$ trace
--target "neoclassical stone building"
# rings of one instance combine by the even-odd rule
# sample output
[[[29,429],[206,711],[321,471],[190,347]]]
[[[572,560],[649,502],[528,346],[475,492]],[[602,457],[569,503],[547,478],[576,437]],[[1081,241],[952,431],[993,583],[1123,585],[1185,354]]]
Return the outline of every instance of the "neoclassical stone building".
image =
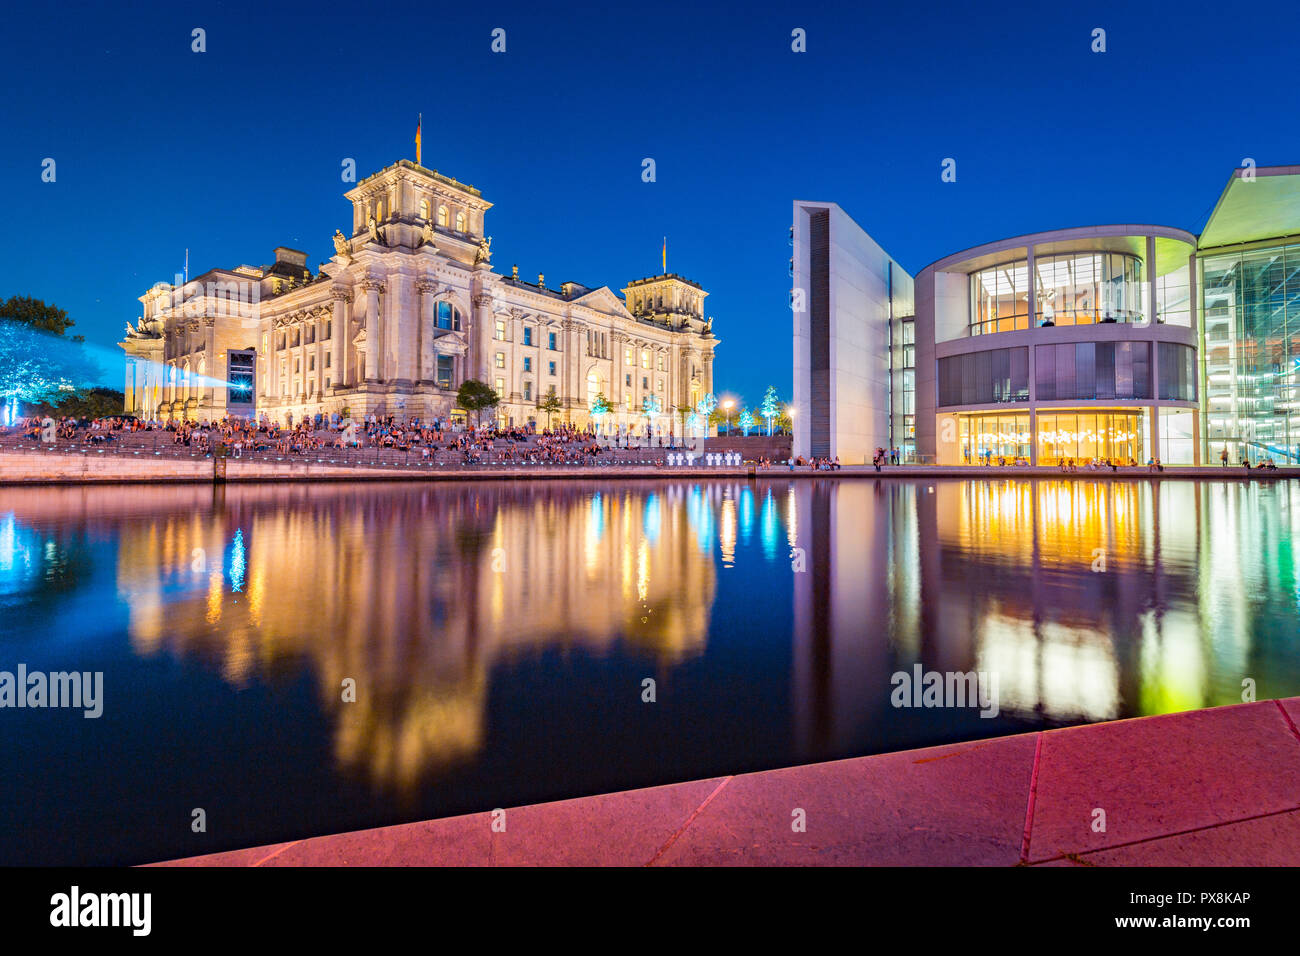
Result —
[[[319,412],[453,418],[463,415],[454,405],[459,384],[473,377],[494,386],[502,399],[497,411],[501,425],[547,424],[541,404],[552,391],[562,406],[555,419],[587,425],[595,396],[603,393],[612,411],[600,419],[601,428],[646,427],[648,406],[656,429],[681,431],[679,411],[692,407],[712,389],[713,356],[718,342],[704,313],[705,290],[675,273],[635,280],[621,292],[563,281],[557,288],[494,271],[483,220],[491,204],[473,187],[404,159],[371,176],[345,194],[354,207],[351,235],[334,234],[336,254],[313,275],[305,253],[281,247],[270,266],[212,270],[188,282],[160,283],[141,297],[143,311],[121,344],[127,355],[125,411],[144,417],[207,419],[231,414],[286,421]]]

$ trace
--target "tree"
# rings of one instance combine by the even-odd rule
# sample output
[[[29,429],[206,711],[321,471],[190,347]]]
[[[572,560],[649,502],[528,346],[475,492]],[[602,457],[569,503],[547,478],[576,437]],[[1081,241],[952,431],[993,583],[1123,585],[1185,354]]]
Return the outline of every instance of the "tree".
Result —
[[[486,383],[475,379],[467,379],[462,383],[457,392],[456,402],[457,406],[475,414],[476,425],[481,425],[481,411],[494,408],[500,403],[500,397],[496,391]]]
[[[80,419],[93,419],[114,417],[122,414],[125,397],[123,391],[98,386],[85,389],[62,392],[50,401],[40,403],[36,408],[43,414],[49,414],[55,417],[66,417]]]
[[[74,324],[64,310],[30,297],[14,296],[0,304],[0,406],[7,406],[7,418],[17,415],[17,404],[55,403],[67,392],[97,380],[101,373],[86,356],[81,336],[64,337],[66,330]]]
[[[767,434],[771,436],[773,420],[781,413],[780,405],[775,386],[768,386],[759,408],[760,415],[767,421]]]
[[[793,421],[789,413],[791,405],[786,404],[781,410],[774,421],[775,427],[778,433],[783,434],[793,434]]]
[[[602,392],[598,392],[592,402],[590,411],[592,415],[599,417],[609,413],[611,409],[608,401]]]
[[[755,424],[755,420],[753,416],[747,408],[743,408],[737,422],[738,426],[742,429],[743,435],[747,437]]]
[[[547,415],[548,423],[547,427],[550,429],[552,422],[553,415],[558,413],[562,410],[563,406],[560,400],[556,394],[554,386],[551,386],[539,403],[539,410],[543,412]]]
[[[62,337],[68,328],[76,323],[67,316],[66,311],[45,303],[41,300],[24,296],[12,296],[0,305],[0,319],[6,319],[26,325],[38,330]],[[73,342],[83,342],[84,338],[80,335],[71,337]]]

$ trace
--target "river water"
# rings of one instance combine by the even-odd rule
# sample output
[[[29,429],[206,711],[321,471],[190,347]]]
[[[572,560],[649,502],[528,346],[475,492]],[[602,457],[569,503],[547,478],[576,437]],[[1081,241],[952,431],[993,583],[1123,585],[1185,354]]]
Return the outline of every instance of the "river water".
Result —
[[[778,471],[764,481],[559,482],[0,489],[0,705],[5,675],[64,672],[103,674],[98,718],[81,708],[0,706],[0,863],[137,863],[532,802],[1074,724],[1300,694],[1299,485],[1291,482],[783,479]],[[951,674],[972,673],[984,700],[953,698]],[[950,693],[929,700],[910,684],[934,671]]]

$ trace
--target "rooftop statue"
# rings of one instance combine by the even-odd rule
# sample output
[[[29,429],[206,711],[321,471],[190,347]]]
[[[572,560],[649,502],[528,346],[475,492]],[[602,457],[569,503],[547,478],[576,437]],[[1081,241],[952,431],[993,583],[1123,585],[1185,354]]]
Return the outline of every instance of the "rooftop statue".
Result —
[[[475,262],[480,262],[489,263],[491,254],[491,245],[492,237],[488,236],[480,240]]]
[[[333,237],[334,245],[337,254],[351,261],[352,246],[350,242],[342,233],[337,228]]]

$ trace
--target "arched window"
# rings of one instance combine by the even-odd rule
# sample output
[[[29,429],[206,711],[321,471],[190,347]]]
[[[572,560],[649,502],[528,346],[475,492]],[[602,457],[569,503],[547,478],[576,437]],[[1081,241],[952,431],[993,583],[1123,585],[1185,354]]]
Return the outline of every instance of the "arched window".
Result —
[[[443,227],[447,227],[449,222],[448,217],[448,211],[446,205],[440,205],[438,208],[438,219],[437,224]]]
[[[456,225],[455,226],[456,231],[461,232],[466,232],[466,219],[463,212],[458,212],[455,221]]]
[[[430,207],[427,199],[420,200],[419,213],[420,218],[427,220],[429,217]]]
[[[589,373],[587,377],[587,404],[590,409],[593,405],[597,397],[603,390],[603,380],[601,374],[597,369],[593,368]]]
[[[451,330],[453,326],[453,309],[449,302],[444,301],[440,301],[437,306],[437,324],[439,329]]]

